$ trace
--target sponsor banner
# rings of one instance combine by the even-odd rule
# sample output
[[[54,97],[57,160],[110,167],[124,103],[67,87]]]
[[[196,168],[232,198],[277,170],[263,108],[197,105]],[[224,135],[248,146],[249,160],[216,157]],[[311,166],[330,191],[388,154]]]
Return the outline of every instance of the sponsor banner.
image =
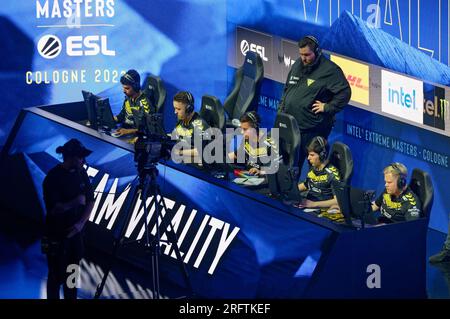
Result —
[[[369,92],[369,66],[364,64],[360,63],[344,58],[331,54],[329,59],[334,62],[339,66],[340,66],[346,77],[351,87],[352,94],[351,97],[351,101],[363,104],[364,105],[369,106],[369,101],[370,97]]]
[[[448,98],[446,98],[446,91],[444,88],[435,86],[430,84],[424,84],[424,101],[423,120],[423,124],[429,126],[437,128],[445,131],[445,122],[449,117],[449,112],[450,102]]]
[[[414,122],[422,124],[423,122],[423,82],[415,79],[410,78],[387,71],[383,70],[381,71],[382,81],[382,112],[386,113]]]
[[[442,167],[448,169],[450,165],[449,160],[449,154],[444,151],[435,150],[431,147],[433,146],[416,144],[397,137],[398,136],[391,136],[381,132],[362,127],[350,122],[344,122],[346,135],[362,140],[365,142],[379,146],[387,149],[392,150],[398,154],[403,154],[417,159],[424,162]]]
[[[244,62],[245,55],[249,50],[258,53],[261,57],[263,61],[264,69],[264,75],[268,77],[272,76],[273,52],[273,45],[272,36],[268,35],[262,33],[249,30],[244,28],[238,27],[236,30],[236,60],[237,66],[241,66]]]
[[[281,64],[282,76],[282,81],[285,81],[290,70],[292,66],[299,57],[299,49],[297,43],[289,40],[282,39],[281,42],[281,53],[278,54],[278,62],[280,66]]]
[[[86,2],[66,0],[62,1],[36,0],[34,4],[34,15],[35,27],[39,35],[34,39],[35,45],[36,59],[33,69],[27,70],[24,77],[27,85],[36,84],[41,85],[82,84],[80,85],[99,83],[118,83],[121,74],[125,70],[106,68],[106,66],[115,65],[115,59],[119,54],[117,45],[111,35],[116,28],[118,10],[117,9],[117,1],[109,0],[100,0],[93,2]],[[95,70],[91,65],[96,65]]]

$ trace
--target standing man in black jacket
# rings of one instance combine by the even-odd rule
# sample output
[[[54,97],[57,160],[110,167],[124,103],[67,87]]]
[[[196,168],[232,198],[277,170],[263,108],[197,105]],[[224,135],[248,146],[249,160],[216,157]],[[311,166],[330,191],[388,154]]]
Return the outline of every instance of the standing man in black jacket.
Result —
[[[298,42],[300,57],[296,61],[289,72],[280,104],[279,111],[291,114],[297,120],[301,136],[300,152],[298,165],[301,171],[304,161],[307,155],[307,147],[313,138],[317,136],[321,136],[327,140],[335,120],[335,114],[342,110],[349,102],[351,95],[351,90],[348,82],[339,66],[322,55],[317,39],[312,36],[306,36]]]
[[[47,299],[59,299],[59,291],[62,284],[65,299],[77,299],[76,277],[74,282],[70,279],[74,270],[79,269],[79,264],[83,254],[83,230],[93,208],[94,204],[94,192],[88,176],[84,168],[85,158],[93,152],[86,148],[76,139],[72,139],[56,149],[56,153],[62,154],[64,162],[57,165],[49,171],[43,182],[43,192],[46,209],[45,235],[42,241],[43,252],[47,255],[48,268]]]

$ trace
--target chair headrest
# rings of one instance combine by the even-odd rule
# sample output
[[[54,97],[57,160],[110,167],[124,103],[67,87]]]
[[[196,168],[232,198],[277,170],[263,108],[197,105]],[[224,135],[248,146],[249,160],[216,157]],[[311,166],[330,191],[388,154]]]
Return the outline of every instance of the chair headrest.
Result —
[[[286,164],[291,165],[297,161],[298,153],[298,148],[300,144],[300,134],[297,122],[293,116],[289,114],[283,113],[279,113],[276,118],[274,125],[279,131],[279,146],[280,152],[283,156],[283,159]]]
[[[294,144],[298,140],[299,142],[299,134],[297,134],[299,130],[297,122],[293,116],[289,114],[283,113],[279,113],[276,118],[275,122],[274,127],[279,129],[279,133],[280,139],[284,139],[287,143]]]
[[[217,127],[215,128],[223,129],[225,123],[224,110],[222,105],[220,101],[217,97],[209,95],[202,95],[200,115],[211,127]]]
[[[252,51],[249,50],[246,54],[242,68],[243,68],[243,75],[251,78],[254,79],[256,78],[257,70],[260,65],[262,65],[262,61],[260,56],[256,53]]]
[[[345,144],[340,142],[335,142],[332,146],[330,153],[330,161],[339,171],[341,175],[342,180],[345,181],[349,180],[352,174],[353,170],[353,161],[351,151],[349,147]]]
[[[411,189],[419,198],[422,203],[422,207],[423,213],[425,217],[429,217],[429,214],[433,203],[434,193],[434,189],[429,174],[419,169],[415,168],[412,173],[410,183],[409,185]]]

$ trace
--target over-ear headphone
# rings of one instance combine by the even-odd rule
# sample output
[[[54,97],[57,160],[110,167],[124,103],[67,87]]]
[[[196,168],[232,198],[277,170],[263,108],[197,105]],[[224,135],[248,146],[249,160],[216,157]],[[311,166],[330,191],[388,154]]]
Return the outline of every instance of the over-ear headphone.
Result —
[[[191,93],[187,91],[185,91],[186,98],[188,103],[187,102],[186,109],[186,113],[192,113],[194,110],[194,99]]]
[[[139,92],[140,90],[140,83],[136,81],[135,80],[132,76],[128,73],[130,70],[123,74],[122,78],[129,82],[131,86],[135,92]]]
[[[327,144],[322,136],[317,136],[316,139],[319,144],[321,149],[319,153],[319,158],[321,162],[323,162],[327,159],[328,153],[327,148]]]
[[[320,46],[318,41],[315,37],[311,35],[308,35],[304,37],[304,39],[308,39],[312,41],[314,44],[314,50],[313,50],[316,57],[318,57],[320,55],[321,51]]]
[[[402,171],[400,168],[399,163],[394,162],[396,163],[391,163],[390,165],[392,168],[397,174],[398,175],[397,184],[398,189],[402,190],[407,184],[406,175]]]
[[[252,126],[258,133],[259,129],[259,125],[260,125],[258,120],[254,113],[252,112],[248,112],[247,115],[250,120],[252,122]]]

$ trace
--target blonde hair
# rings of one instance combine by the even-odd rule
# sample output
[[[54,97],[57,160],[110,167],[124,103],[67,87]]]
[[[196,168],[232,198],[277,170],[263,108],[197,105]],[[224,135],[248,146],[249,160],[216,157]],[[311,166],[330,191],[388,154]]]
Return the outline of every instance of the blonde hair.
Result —
[[[397,162],[395,162],[384,168],[383,172],[385,175],[390,173],[391,174],[394,176],[406,178],[408,173],[406,166],[401,163]]]

